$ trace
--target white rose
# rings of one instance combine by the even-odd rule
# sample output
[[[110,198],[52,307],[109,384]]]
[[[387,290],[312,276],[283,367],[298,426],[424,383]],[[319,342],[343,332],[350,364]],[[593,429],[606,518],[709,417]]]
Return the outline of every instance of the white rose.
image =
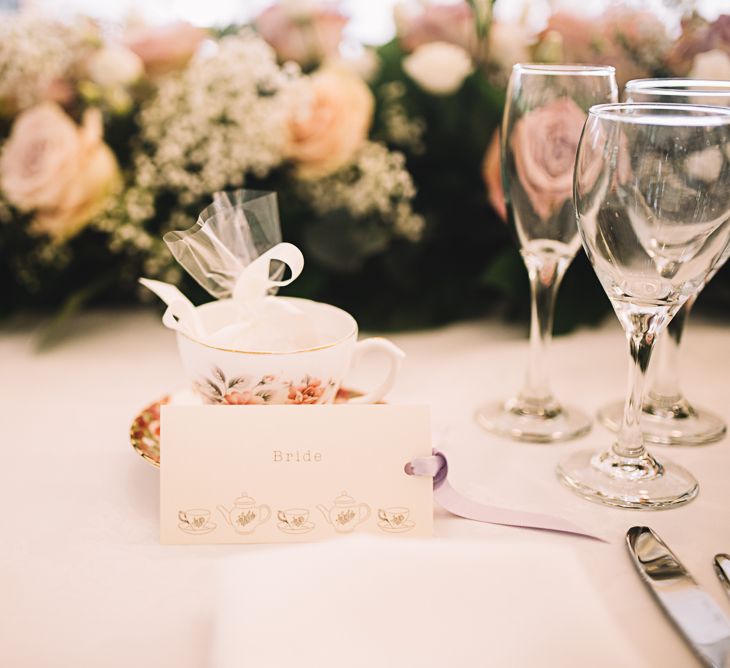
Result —
[[[118,46],[108,46],[100,49],[93,53],[87,63],[87,72],[90,79],[103,88],[111,88],[127,86],[138,80],[144,72],[144,64],[140,57],[132,51],[126,48]]]
[[[339,62],[345,67],[352,71],[359,76],[366,82],[372,82],[378,73],[381,66],[381,61],[374,49],[365,47],[361,51],[346,55],[339,59]]]
[[[691,70],[689,74],[690,78],[717,80],[730,80],[730,58],[725,51],[718,49],[714,49],[696,55],[693,62]]]
[[[443,42],[431,42],[420,46],[411,54],[404,59],[403,66],[407,74],[426,91],[436,95],[449,95],[457,91],[461,86],[464,80],[473,71],[473,63],[467,51],[459,46]]]

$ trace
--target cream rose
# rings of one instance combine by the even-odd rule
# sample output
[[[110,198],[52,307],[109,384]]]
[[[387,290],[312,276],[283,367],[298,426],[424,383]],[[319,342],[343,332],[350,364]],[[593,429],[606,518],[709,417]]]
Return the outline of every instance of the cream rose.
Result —
[[[9,202],[21,210],[35,212],[33,228],[36,232],[49,234],[55,241],[62,241],[74,235],[100,210],[109,194],[119,185],[119,171],[115,157],[102,138],[102,120],[99,110],[87,110],[80,128],[55,103],[45,102],[23,112],[16,120],[0,157],[0,186]]]
[[[536,214],[543,220],[548,218],[567,200],[572,197],[573,173],[577,149],[586,114],[572,99],[563,97],[527,113],[516,123],[510,140],[517,174],[521,185],[528,197]]]
[[[296,165],[297,175],[304,179],[315,179],[328,175],[350,162],[366,138],[372,119],[374,104],[373,96],[365,83],[355,74],[343,67],[330,66],[312,75],[293,99],[293,110],[289,123],[287,155]]]
[[[403,60],[403,67],[406,72],[421,88],[435,95],[449,95],[455,93],[461,86],[464,80],[473,70],[473,64],[471,58],[466,50],[459,46],[443,42],[432,42],[420,46]]]
[[[505,78],[505,82],[514,64],[532,61],[530,47],[534,39],[523,25],[516,23],[494,21],[491,25],[489,32],[489,53],[494,65]]]
[[[111,88],[119,86],[127,86],[136,82],[144,74],[144,65],[140,57],[130,50],[119,46],[108,46],[95,51],[89,58],[86,68],[90,79],[103,88]]]
[[[730,80],[730,56],[723,50],[717,48],[696,54],[688,77],[698,79],[723,80]]]

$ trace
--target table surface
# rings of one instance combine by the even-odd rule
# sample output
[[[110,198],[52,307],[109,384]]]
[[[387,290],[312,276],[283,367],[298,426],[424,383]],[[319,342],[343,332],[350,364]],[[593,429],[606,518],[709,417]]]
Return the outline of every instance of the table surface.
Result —
[[[158,541],[159,472],[137,456],[128,444],[128,428],[134,414],[150,401],[185,384],[172,334],[162,327],[154,310],[87,313],[73,323],[74,331],[45,354],[33,351],[33,325],[18,323],[0,329],[1,393],[2,398],[0,492],[4,534],[0,556],[0,666],[204,666],[210,654],[214,597],[211,567],[229,555],[264,549],[258,546],[161,546]],[[475,405],[519,389],[527,351],[523,328],[489,321],[461,324],[437,330],[391,336],[409,354],[391,400],[430,404],[436,432],[448,427],[448,435],[440,446],[448,453],[453,486],[494,505],[558,514],[603,533],[610,541],[608,545],[578,537],[469,522],[436,510],[435,542],[455,537],[481,541],[508,539],[534,551],[557,544],[568,545],[585,567],[607,608],[636,646],[642,666],[692,666],[696,661],[640,584],[626,554],[623,537],[628,526],[648,523],[664,537],[698,580],[729,615],[730,606],[710,566],[715,552],[730,552],[730,440],[709,446],[654,449],[689,468],[700,481],[700,496],[687,506],[667,511],[643,512],[606,508],[580,499],[558,484],[554,471],[557,460],[574,448],[607,446],[611,435],[599,426],[578,442],[548,445],[518,444],[483,433],[473,421]],[[559,398],[591,412],[623,393],[626,369],[624,338],[614,318],[599,327],[556,339],[553,348],[554,389]],[[727,393],[730,364],[727,329],[720,324],[693,322],[685,341],[683,383],[691,400],[730,419]],[[367,371],[351,381],[357,386],[369,383]]]

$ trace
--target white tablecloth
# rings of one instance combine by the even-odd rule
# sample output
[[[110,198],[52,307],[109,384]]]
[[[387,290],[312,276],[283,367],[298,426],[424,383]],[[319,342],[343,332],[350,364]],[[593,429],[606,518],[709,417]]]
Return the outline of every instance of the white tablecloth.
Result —
[[[155,666],[207,666],[211,653],[216,596],[216,570],[225,557],[288,547],[234,546],[161,546],[158,542],[158,471],[139,458],[128,444],[128,426],[135,413],[148,402],[184,384],[172,334],[161,327],[154,311],[89,314],[75,321],[75,332],[47,353],[35,354],[28,324],[6,325],[1,332],[0,513],[3,536],[0,551],[0,666],[45,666],[104,667]],[[450,427],[448,438],[441,446],[449,455],[452,484],[480,498],[504,506],[559,514],[605,533],[611,544],[543,532],[477,524],[436,511],[436,542],[458,537],[482,543],[506,541],[533,553],[559,545],[567,546],[585,568],[595,590],[645,666],[692,666],[696,661],[644,589],[629,562],[623,542],[624,531],[633,524],[648,524],[658,531],[729,615],[730,605],[710,568],[713,554],[730,550],[730,441],[699,448],[657,448],[689,468],[701,482],[700,497],[685,507],[661,512],[622,511],[584,502],[558,484],[553,470],[560,456],[576,448],[607,445],[611,436],[599,426],[579,442],[556,445],[517,444],[482,433],[471,418],[477,403],[516,391],[523,373],[526,347],[522,329],[495,323],[470,323],[439,330],[392,337],[409,355],[391,399],[431,404],[435,429]],[[559,397],[591,411],[623,393],[626,368],[623,338],[615,319],[600,328],[557,339],[554,346],[554,386]],[[685,344],[684,385],[692,400],[730,418],[727,396],[730,379],[727,329],[720,325],[692,322]],[[560,625],[560,601],[555,601],[556,618],[544,620],[570,641],[571,629]],[[529,642],[530,628],[515,628],[515,642]],[[519,587],[519,572],[503,573]],[[366,386],[367,373],[352,382]]]

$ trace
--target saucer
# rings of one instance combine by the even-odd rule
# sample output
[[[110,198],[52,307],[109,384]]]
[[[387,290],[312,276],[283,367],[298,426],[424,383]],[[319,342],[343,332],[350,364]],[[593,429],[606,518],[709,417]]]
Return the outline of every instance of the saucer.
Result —
[[[158,468],[160,464],[160,407],[165,404],[180,405],[202,405],[202,400],[189,389],[182,389],[172,394],[166,395],[142,409],[135,417],[130,427],[130,441],[133,448],[144,460]],[[335,398],[335,403],[345,403],[351,399],[362,396],[361,392],[340,387]]]
[[[402,525],[397,527],[393,527],[386,522],[379,522],[378,527],[382,530],[391,533],[402,533],[410,530],[415,526],[415,522],[411,521],[405,521]]]
[[[178,526],[181,530],[188,534],[193,535],[204,535],[212,531],[218,527],[215,523],[210,522],[199,529],[195,529],[184,523],[179,523]]]
[[[277,524],[277,528],[287,533],[294,534],[300,534],[305,533],[309,531],[315,527],[314,522],[308,521],[301,526],[295,528],[283,523]]]

